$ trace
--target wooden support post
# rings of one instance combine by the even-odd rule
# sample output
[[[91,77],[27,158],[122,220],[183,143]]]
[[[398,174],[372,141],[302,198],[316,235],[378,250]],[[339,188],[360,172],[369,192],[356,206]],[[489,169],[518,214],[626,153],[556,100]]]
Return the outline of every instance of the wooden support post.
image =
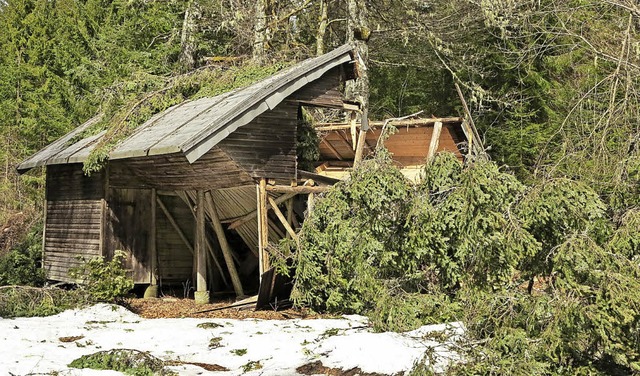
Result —
[[[211,259],[212,259],[215,265],[219,272],[225,286],[229,286],[229,283],[221,266],[220,263],[215,255],[212,246],[208,240],[206,243],[207,250]],[[189,208],[195,220],[196,214],[188,195],[186,192],[176,192],[176,195],[180,197],[185,203]]]
[[[48,201],[46,197],[44,199],[43,227],[42,234],[42,240],[41,242],[42,250],[41,267],[43,271],[45,278],[48,278],[46,266],[47,259],[46,261],[47,254],[46,249],[47,224]],[[102,234],[104,224],[102,220],[104,213],[102,214],[100,228]],[[7,161],[8,164],[8,158]]]
[[[209,294],[207,280],[207,264],[205,246],[206,238],[204,194],[202,190],[197,190],[196,213],[195,246],[196,283],[195,285],[196,289],[194,296],[197,304],[205,304],[209,302]]]
[[[221,223],[217,211],[215,204],[209,191],[206,196],[207,204],[210,207],[209,214],[211,220],[221,249],[230,275],[236,296],[240,297],[244,296],[243,288],[233,260],[231,248],[228,243]]]
[[[195,249],[196,257],[196,270],[197,274],[196,279],[196,291],[198,294],[195,301],[199,303],[208,303],[206,256],[205,244],[206,240],[205,236],[205,214],[204,191],[198,189],[197,193],[196,212],[196,245]],[[206,302],[204,300],[206,294]]]
[[[356,140],[356,112],[351,112],[350,117],[350,123],[349,121],[351,137],[352,140],[351,144],[354,151],[356,150],[357,141]]]
[[[442,123],[437,121],[434,125],[433,131],[431,137],[429,148],[427,156],[427,163],[430,163],[433,158],[434,157],[438,147],[442,128]]]
[[[278,206],[275,202],[271,197],[268,197],[268,199],[274,212],[284,227],[287,232],[292,238],[293,239],[297,241],[298,237],[297,235],[289,223],[284,215],[278,207]]]
[[[259,269],[260,277],[267,270],[269,269],[268,255],[266,251],[268,244],[268,221],[267,200],[266,179],[261,178],[258,186],[257,203],[258,212],[259,244]]]
[[[150,271],[150,285],[156,285],[158,281],[158,266],[157,243],[157,231],[156,216],[157,208],[156,201],[157,193],[155,188],[152,188],[151,191],[150,209],[151,215],[149,226],[150,226],[149,233],[149,243]]]
[[[191,198],[191,200],[195,202],[196,200],[196,191],[186,191],[187,195]],[[211,217],[208,213],[210,212],[210,208],[206,205],[206,199],[205,202],[205,214],[210,216]],[[239,265],[239,260],[237,255],[234,253],[232,253],[234,259]]]

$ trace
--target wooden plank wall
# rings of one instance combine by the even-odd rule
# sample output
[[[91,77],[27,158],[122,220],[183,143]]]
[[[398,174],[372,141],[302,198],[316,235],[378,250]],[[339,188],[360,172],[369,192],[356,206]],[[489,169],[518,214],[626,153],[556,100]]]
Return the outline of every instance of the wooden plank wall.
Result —
[[[125,268],[130,271],[135,283],[150,283],[150,261],[148,253],[148,246],[151,218],[151,192],[147,189],[110,189],[107,204],[107,211],[104,240],[104,254],[109,260],[117,249],[126,252],[126,261]]]
[[[341,108],[344,102],[343,101],[344,97],[341,91],[342,86],[341,73],[341,67],[335,67],[326,73],[319,79],[308,84],[291,95],[287,100],[299,101],[320,106],[334,107]]]
[[[133,188],[154,187],[164,190],[188,190],[231,187],[240,185],[253,184],[251,177],[234,161],[219,148],[215,147],[191,165],[182,153],[110,161],[109,183],[111,187],[122,188]]]
[[[296,179],[297,160],[296,155],[296,134],[298,111],[298,104],[284,101],[273,110],[261,114],[248,124],[239,128],[217,145],[243,168],[254,178],[265,177],[290,181]]]
[[[100,238],[102,214],[102,199],[104,192],[104,174],[96,173],[89,177],[83,174],[81,164],[47,166],[46,179],[46,209],[45,240],[43,262],[46,277],[51,280],[67,282],[75,282],[68,275],[69,268],[81,266],[83,259],[87,260],[101,255]]]
[[[163,283],[181,283],[192,279],[193,266],[194,258],[178,234],[165,215],[159,208],[156,215],[157,233],[157,246],[159,277]],[[195,228],[195,221],[190,210],[182,200],[176,196],[170,196],[158,195],[178,224],[183,233],[192,245],[194,244]]]
[[[390,136],[384,143],[388,150],[392,153],[394,161],[398,162],[399,166],[404,167],[424,165],[428,153],[433,127],[399,127],[398,132]],[[352,145],[351,135],[345,129],[328,133],[324,138],[341,156],[345,161],[352,161],[355,154]],[[436,152],[447,151],[454,153],[458,159],[463,160],[462,155],[456,144],[462,141],[453,128],[460,125],[444,124]],[[375,129],[368,132],[366,138],[365,155],[368,155],[378,142],[381,130]],[[327,161],[338,160],[334,152],[324,143],[320,143],[321,159]]]

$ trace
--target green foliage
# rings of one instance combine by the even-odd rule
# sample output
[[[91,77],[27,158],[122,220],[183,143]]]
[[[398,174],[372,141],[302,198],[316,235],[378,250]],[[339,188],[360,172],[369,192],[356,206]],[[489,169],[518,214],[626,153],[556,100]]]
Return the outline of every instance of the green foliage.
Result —
[[[9,285],[17,285],[40,286],[45,282],[44,273],[42,267],[42,222],[31,228],[25,239],[14,249],[5,254],[0,255],[0,286]]]
[[[297,142],[296,146],[297,150],[297,156],[298,168],[304,170],[313,172],[315,171],[314,162],[318,161],[320,157],[319,147],[320,141],[319,137],[313,126],[313,119],[304,108],[301,108],[302,119],[298,123],[296,134]]]
[[[522,227],[535,237],[538,247],[536,254],[526,260],[520,270],[527,270],[533,275],[548,274],[552,268],[552,251],[562,243],[570,233],[583,233],[595,235],[606,231],[605,216],[605,205],[594,191],[583,183],[578,182],[567,179],[556,179],[549,181],[543,181],[530,188],[526,195],[515,209],[515,213],[523,222]]]
[[[30,317],[54,315],[68,309],[81,307],[89,304],[93,302],[89,296],[82,290],[65,290],[57,288],[43,288],[24,286],[0,286],[0,317],[8,318],[11,317]]]
[[[136,376],[170,375],[164,368],[164,362],[160,359],[153,356],[146,352],[136,350],[122,349],[114,349],[112,350],[102,351],[92,354],[82,356],[72,361],[68,366],[74,368],[88,368],[98,370],[110,370],[122,372],[127,375]]]
[[[640,265],[638,261],[638,210],[627,211],[617,225],[607,219],[607,207],[594,191],[583,183],[564,179],[552,180],[528,187],[490,162],[473,162],[463,167],[452,155],[440,154],[426,168],[421,182],[412,187],[383,156],[367,162],[353,172],[349,180],[338,184],[316,203],[313,214],[305,221],[300,234],[300,249],[296,250],[296,272],[293,298],[296,304],[330,312],[367,314],[377,330],[406,330],[425,324],[462,320],[468,330],[459,345],[466,362],[451,367],[446,373],[454,375],[499,374],[627,374],[640,371]],[[414,372],[430,372],[426,363],[420,363]]]
[[[133,280],[127,276],[127,272],[123,266],[125,255],[123,251],[116,251],[113,257],[110,261],[106,261],[101,257],[95,257],[83,264],[83,266],[71,269],[69,273],[72,278],[76,279],[82,283],[82,287],[95,301],[102,302],[111,302],[118,301],[125,297],[134,286]]]
[[[388,293],[392,297],[399,293],[430,292],[446,302],[446,294],[454,292],[463,282],[490,287],[510,280],[521,259],[533,253],[535,242],[532,236],[525,232],[509,211],[525,189],[513,176],[502,172],[491,162],[479,162],[463,169],[453,155],[439,154],[426,170],[423,182],[413,188],[383,152],[375,159],[364,162],[347,181],[338,184],[315,206],[313,215],[305,221],[300,239],[301,248],[296,257],[296,281],[292,295],[297,304],[334,312],[390,312],[388,303],[379,300]],[[431,315],[416,312],[413,317]],[[424,307],[432,314],[436,309]],[[427,303],[437,307],[437,302]]]
[[[372,308],[373,298],[379,295],[383,287],[381,280],[397,275],[397,270],[392,267],[400,251],[397,234],[402,227],[402,216],[396,214],[405,210],[409,184],[397,169],[390,169],[391,160],[384,157],[363,162],[363,167],[355,171],[351,179],[338,183],[323,199],[318,201],[314,209],[314,215],[306,220],[300,240],[301,249],[297,254],[296,286],[292,295],[298,304],[331,311],[360,312]]]

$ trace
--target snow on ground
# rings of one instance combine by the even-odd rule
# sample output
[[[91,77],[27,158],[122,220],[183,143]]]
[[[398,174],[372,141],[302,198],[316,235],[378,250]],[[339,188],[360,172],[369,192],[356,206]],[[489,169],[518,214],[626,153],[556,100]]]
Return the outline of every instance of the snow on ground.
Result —
[[[373,333],[362,316],[345,316],[340,319],[287,320],[175,319],[144,319],[120,306],[102,304],[83,309],[66,311],[58,315],[47,317],[6,319],[0,318],[0,375],[54,374],[59,375],[120,375],[120,372],[67,368],[68,364],[76,358],[99,351],[122,348],[146,351],[164,360],[175,360],[219,365],[231,370],[227,372],[211,372],[194,365],[184,365],[169,367],[182,375],[297,375],[295,369],[299,366],[320,360],[324,366],[347,370],[358,366],[363,372],[376,372],[384,374],[404,373],[431,348],[439,368],[458,358],[448,344],[436,341],[445,331],[449,340],[462,334],[464,328],[458,323],[426,326],[414,331],[405,333]],[[242,368],[250,362],[260,362],[262,368],[245,373]],[[61,342],[60,337],[84,336],[73,342]],[[205,328],[197,326],[204,323],[216,323]]]

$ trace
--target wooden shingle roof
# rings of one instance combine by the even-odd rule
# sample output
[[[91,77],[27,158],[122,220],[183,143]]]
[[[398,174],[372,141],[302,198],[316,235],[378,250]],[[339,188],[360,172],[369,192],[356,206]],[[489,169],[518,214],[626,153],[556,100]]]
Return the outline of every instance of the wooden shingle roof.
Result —
[[[109,155],[109,159],[120,159],[182,152],[190,163],[194,162],[226,137],[264,112],[274,108],[290,95],[307,84],[318,79],[325,73],[336,66],[353,61],[352,46],[344,45],[328,53],[303,61],[272,76],[247,87],[219,95],[181,103],[153,116],[136,130],[131,136],[119,143]],[[22,162],[17,168],[20,173],[35,167],[54,164],[79,163],[86,159],[103,133],[72,143],[72,140],[99,120],[94,117],[87,122]]]

